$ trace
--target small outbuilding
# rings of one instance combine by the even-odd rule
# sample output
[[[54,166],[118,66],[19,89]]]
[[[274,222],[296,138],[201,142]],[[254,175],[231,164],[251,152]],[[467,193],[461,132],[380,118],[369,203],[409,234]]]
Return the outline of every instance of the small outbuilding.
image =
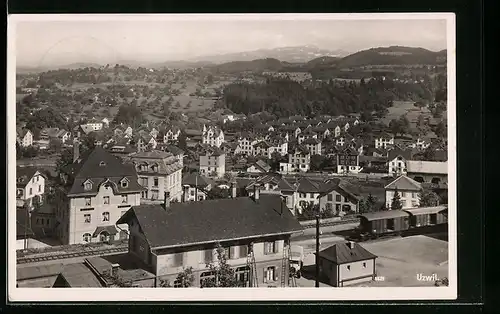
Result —
[[[405,211],[411,214],[410,223],[412,227],[422,227],[443,224],[447,223],[447,206],[435,206],[433,207],[425,207],[410,209],[406,209]]]
[[[333,245],[319,252],[320,260],[320,271],[322,275],[327,278],[329,284],[335,287],[341,287],[374,280],[376,273],[376,265],[375,261],[377,256],[368,251],[359,244],[354,242],[346,242]]]
[[[396,232],[401,232],[409,229],[409,220],[410,215],[408,212],[399,210],[389,210],[387,211],[383,211],[368,213],[359,216],[360,218],[360,226],[362,231],[365,232],[377,235],[379,234]]]

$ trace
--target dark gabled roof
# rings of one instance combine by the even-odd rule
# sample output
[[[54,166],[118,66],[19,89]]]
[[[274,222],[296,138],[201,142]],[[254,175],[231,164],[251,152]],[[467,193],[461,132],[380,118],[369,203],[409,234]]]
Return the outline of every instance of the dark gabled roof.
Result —
[[[142,152],[136,152],[131,154],[126,157],[126,161],[132,163],[135,165],[145,164],[149,166],[152,165],[157,165],[158,169],[154,171],[148,167],[147,171],[139,170],[142,174],[152,174],[156,173],[165,175],[169,175],[183,168],[177,157],[176,157],[171,153],[157,150]]]
[[[255,165],[265,172],[268,172],[271,168],[266,162],[262,160],[257,160],[259,161],[255,162]]]
[[[344,180],[338,178],[334,178],[329,180],[322,185],[320,189],[322,193],[317,197],[319,198],[335,190],[336,191],[344,195],[346,195],[356,200],[360,200],[362,198],[355,192],[355,187],[350,183]]]
[[[37,172],[41,175],[46,179],[47,179],[46,175],[41,171],[35,167],[16,167],[16,187],[19,188],[24,188]]]
[[[359,154],[359,152],[354,149],[350,146],[347,146],[343,148],[337,153],[342,154],[354,155],[358,156]]]
[[[298,186],[297,190],[298,192],[307,193],[309,192],[318,193],[320,192],[320,184],[316,182],[314,182],[310,179],[306,177],[302,177],[298,182]]]
[[[319,252],[320,257],[324,258],[338,265],[360,261],[374,259],[378,257],[371,253],[361,246],[360,244],[352,242],[347,242],[345,243],[338,243],[331,246]],[[352,248],[348,245],[351,244]]]
[[[295,186],[284,178],[282,178],[278,183],[278,188],[282,191],[293,191],[297,188]]]
[[[248,190],[252,189],[255,184],[260,184],[262,185],[267,183],[271,183],[278,184],[279,186],[280,176],[281,175],[273,174],[267,174],[262,176],[261,176],[254,180],[246,186],[247,191]]]
[[[422,187],[420,183],[404,175],[401,175],[393,181],[384,187],[387,190],[391,190],[410,191],[420,191]]]
[[[409,209],[405,209],[406,212],[408,212],[413,215],[436,214],[435,213],[447,212],[447,206],[443,206],[426,207],[422,207]]]
[[[288,209],[279,195],[260,195],[259,201],[255,201],[251,198],[245,197],[230,199],[221,199],[172,204],[166,210],[160,205],[146,205],[134,206],[123,216],[118,220],[117,224],[127,223],[135,216],[151,248],[161,248],[190,245],[198,243],[214,243],[218,241],[226,241],[245,238],[245,239],[269,235],[286,234],[302,231],[302,227]]]
[[[209,185],[213,183],[209,178],[203,176],[198,174],[199,173],[192,173],[183,177],[182,182],[183,185],[189,185],[193,187],[197,186],[196,185],[200,188],[205,188]]]
[[[313,137],[309,138],[303,141],[302,143],[308,145],[308,144],[311,145],[316,145],[320,143],[321,143],[321,141],[315,138],[311,138]]]
[[[291,152],[294,154],[297,152],[298,152],[304,155],[309,155],[310,153],[309,151],[305,146],[301,145],[294,145],[294,146]]]
[[[132,164],[125,164],[117,157],[108,152],[98,145],[97,147],[81,159],[69,166],[69,172],[74,175],[74,180],[68,196],[81,195],[93,195],[97,193],[100,185],[106,182],[113,188],[114,193],[122,194],[127,193],[139,192],[144,189],[138,183],[136,170]],[[91,191],[85,191],[83,185],[86,180],[90,180],[93,182]],[[119,183],[123,178],[127,178],[129,182],[126,188],[121,187]]]

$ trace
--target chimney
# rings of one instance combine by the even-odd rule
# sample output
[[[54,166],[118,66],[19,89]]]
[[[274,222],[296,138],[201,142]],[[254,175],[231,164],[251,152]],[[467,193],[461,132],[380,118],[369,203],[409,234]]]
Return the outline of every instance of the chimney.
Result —
[[[355,245],[355,242],[351,241],[349,241],[348,240],[347,245],[350,249],[353,249]]]
[[[115,263],[111,264],[111,272],[112,276],[117,276],[117,272],[120,266],[118,263]]]
[[[80,144],[78,140],[76,138],[73,143],[73,162],[76,162],[79,158],[80,157],[79,152],[79,146]]]
[[[184,202],[188,202],[188,195],[189,185],[183,185],[183,194],[182,201]]]
[[[260,199],[260,184],[258,183],[257,182],[254,186],[254,200],[257,201]]]
[[[232,181],[234,182],[231,182],[231,198],[233,198],[233,199],[237,197],[237,193],[236,182]]]
[[[165,192],[164,195],[164,207],[166,211],[170,205],[170,192]]]

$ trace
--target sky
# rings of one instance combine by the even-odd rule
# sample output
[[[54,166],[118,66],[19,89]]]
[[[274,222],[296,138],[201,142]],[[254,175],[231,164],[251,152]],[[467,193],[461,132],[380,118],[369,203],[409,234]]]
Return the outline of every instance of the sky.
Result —
[[[252,20],[241,18],[224,19],[206,18],[181,20],[164,17],[161,19],[121,20],[117,18],[111,19],[83,20],[83,19],[16,21],[15,28],[16,65],[21,66],[39,67],[66,64],[77,62],[92,62],[103,64],[129,60],[144,62],[159,62],[177,60],[186,60],[203,56],[281,47],[312,45],[325,49],[353,52],[369,48],[395,45],[417,47],[438,51],[446,48],[446,19],[344,20],[324,19]]]

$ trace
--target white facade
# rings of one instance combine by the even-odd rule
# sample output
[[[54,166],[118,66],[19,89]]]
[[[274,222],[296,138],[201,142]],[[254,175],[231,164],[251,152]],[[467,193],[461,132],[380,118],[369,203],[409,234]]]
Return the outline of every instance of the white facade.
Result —
[[[242,154],[246,156],[249,156],[254,155],[254,145],[258,143],[258,141],[254,139],[246,138],[242,138],[238,139],[238,145],[235,151],[236,154]]]
[[[33,176],[25,186],[24,188],[16,188],[16,205],[20,207],[24,205],[25,203],[32,207],[33,204],[33,200],[36,196],[39,201],[43,202],[43,196],[45,192],[45,177],[37,170]]]
[[[337,165],[337,173],[340,174],[347,174],[351,173],[355,174],[359,173],[362,169],[363,168],[358,165]]]
[[[163,142],[166,143],[168,143],[173,141],[177,141],[180,134],[181,133],[180,130],[174,131],[170,129],[164,134],[163,138]]]
[[[25,136],[21,138],[19,138],[19,144],[23,147],[28,147],[33,145],[33,134],[30,132],[32,131],[27,130]]]
[[[399,194],[403,210],[404,209],[411,208],[415,208],[419,206],[419,199],[418,194],[420,194],[416,191],[404,191],[398,190],[398,194]],[[389,210],[391,208],[391,204],[395,193],[395,190],[386,190],[385,194],[386,200],[386,206]]]
[[[140,205],[140,193],[124,194],[115,195],[111,187],[102,184],[99,188],[96,196],[86,197],[73,197],[69,199],[69,211],[64,210],[56,211],[56,217],[60,221],[61,225],[57,232],[63,244],[72,244],[96,242],[101,242],[109,240],[116,240],[120,238],[120,231],[118,228],[116,235],[110,235],[104,230],[94,238],[93,235],[97,227],[115,226],[116,221],[132,206]],[[121,229],[127,230],[128,225],[120,225]]]
[[[94,131],[98,131],[103,129],[103,123],[101,122],[90,122],[92,123],[88,123],[81,126],[86,126],[92,128]]]
[[[394,145],[394,137],[389,138],[385,137],[375,138],[375,148],[380,148],[387,149],[389,146]]]
[[[389,175],[406,175],[407,173],[406,160],[401,156],[397,156],[392,160],[388,162],[389,166],[388,167],[388,171]]]
[[[223,131],[218,128],[212,127],[206,128],[206,126],[204,126],[202,134],[202,144],[206,144],[212,146],[220,147],[224,141],[224,136]]]
[[[221,178],[225,175],[225,154],[218,155],[220,156],[210,155],[200,156],[200,173],[205,176],[212,177],[214,173],[216,177]]]

